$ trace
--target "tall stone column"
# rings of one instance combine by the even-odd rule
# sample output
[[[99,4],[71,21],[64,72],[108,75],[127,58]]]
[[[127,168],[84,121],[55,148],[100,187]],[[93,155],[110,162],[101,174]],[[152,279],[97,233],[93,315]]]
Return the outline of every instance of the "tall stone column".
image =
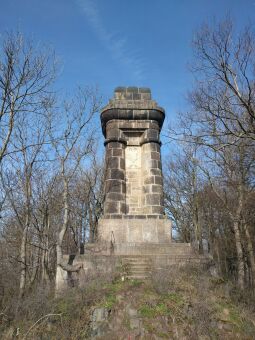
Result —
[[[163,204],[163,187],[162,172],[160,150],[160,146],[159,142],[147,142],[142,145],[142,157],[143,171],[142,169],[143,177],[143,189],[144,195],[143,199],[144,205],[144,214],[151,215],[163,215],[164,211]]]
[[[170,240],[170,222],[166,220],[164,213],[163,194],[163,185],[160,148],[160,133],[165,117],[164,110],[152,99],[150,90],[145,88],[130,87],[126,88],[122,87],[115,90],[114,97],[102,111],[101,118],[102,129],[105,137],[106,157],[105,191],[104,214],[99,223],[99,236],[101,240],[119,243],[145,242],[158,243]]]
[[[106,145],[106,153],[105,172],[106,170],[105,179],[105,192],[104,213],[105,217],[114,218],[121,217],[121,215],[126,213],[126,209],[125,196],[126,192],[125,175],[125,143],[118,141],[111,141],[111,139],[108,139]]]

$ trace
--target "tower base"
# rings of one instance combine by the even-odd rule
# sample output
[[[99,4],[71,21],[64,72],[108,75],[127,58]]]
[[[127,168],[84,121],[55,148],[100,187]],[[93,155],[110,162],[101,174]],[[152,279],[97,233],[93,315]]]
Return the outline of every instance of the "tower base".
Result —
[[[98,225],[98,239],[99,243],[103,242],[115,244],[132,243],[171,243],[171,222],[161,216],[155,216],[155,218],[147,218],[146,215],[141,215],[141,218],[138,218],[134,215],[126,215],[128,218],[109,219],[101,218]]]

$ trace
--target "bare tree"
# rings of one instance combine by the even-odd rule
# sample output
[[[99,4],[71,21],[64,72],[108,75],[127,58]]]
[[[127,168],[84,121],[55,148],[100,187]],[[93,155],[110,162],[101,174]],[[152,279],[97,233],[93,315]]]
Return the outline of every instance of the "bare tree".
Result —
[[[1,178],[9,203],[20,227],[21,233],[20,253],[19,260],[21,266],[20,275],[20,298],[24,295],[26,285],[28,278],[28,270],[30,266],[30,272],[29,279],[31,285],[34,281],[37,271],[37,263],[29,263],[27,247],[28,244],[36,246],[29,236],[30,231],[33,227],[33,216],[35,208],[34,195],[35,179],[41,168],[45,166],[44,149],[44,143],[47,137],[48,130],[47,125],[48,119],[43,115],[35,117],[22,112],[17,118],[18,125],[13,133],[15,144],[20,151],[9,156],[8,160],[5,164],[5,171],[2,171]],[[38,262],[38,257],[39,246],[36,250],[37,254],[36,257]]]
[[[93,126],[93,119],[96,113],[99,109],[100,102],[96,93],[94,90],[87,88],[85,90],[79,89],[76,95],[72,100],[64,102],[63,109],[60,114],[58,121],[58,125],[60,128],[60,133],[57,140],[53,137],[56,135],[56,131],[53,132],[52,137],[52,142],[59,165],[59,176],[61,180],[63,193],[62,198],[63,208],[63,220],[58,232],[56,248],[57,250],[57,271],[59,267],[70,272],[79,271],[80,266],[73,266],[64,261],[62,249],[64,238],[71,223],[70,218],[70,213],[71,209],[70,204],[70,187],[73,179],[82,163],[87,162],[89,157],[93,155],[94,148],[96,143],[96,132]]]
[[[32,177],[37,158],[41,151],[42,143],[46,143],[45,136],[36,134],[39,131],[44,131],[45,123],[37,130],[38,122],[42,122],[53,103],[54,97],[50,89],[50,87],[55,77],[55,68],[56,64],[54,53],[47,50],[43,50],[42,46],[35,46],[32,41],[28,41],[19,33],[6,33],[3,37],[0,49],[0,161],[4,190],[2,190],[3,196],[2,202],[6,201],[6,196],[14,211],[23,234],[20,249],[20,256],[19,260],[21,264],[20,291],[20,297],[24,294],[27,272],[27,263],[26,250],[27,236],[31,223]],[[22,189],[25,196],[25,218],[19,216],[20,212],[12,195],[15,191],[11,184],[7,182],[5,174],[9,174],[14,172],[12,168],[15,162],[19,169],[16,175],[21,181],[19,185]]]
[[[0,49],[0,163],[7,154],[18,150],[14,140],[12,139],[14,130],[18,127],[18,118],[20,114],[44,114],[46,108],[52,105],[52,97],[50,91],[50,86],[55,77],[55,60],[54,53],[42,52],[42,48],[36,48],[34,44],[25,39],[20,33],[7,33],[4,37]]]
[[[89,235],[89,242],[92,243],[96,241],[97,237],[97,230],[98,220],[101,215],[103,211],[103,198],[104,200],[103,184],[104,170],[103,165],[99,163],[95,158],[92,163],[92,167],[82,175],[85,177],[85,186],[87,194],[87,211],[88,215]]]
[[[205,184],[211,188],[201,192],[213,194],[214,200],[220,202],[223,221],[225,231],[220,234],[225,241],[225,235],[229,238],[233,232],[235,247],[235,260],[237,281],[240,288],[244,289],[247,279],[247,268],[249,268],[254,286],[254,247],[251,229],[246,220],[248,202],[254,191],[254,168],[255,164],[254,153],[255,130],[254,119],[255,88],[254,75],[254,35],[249,28],[240,34],[235,31],[231,20],[227,19],[213,26],[204,25],[200,31],[196,34],[193,43],[195,58],[192,64],[192,70],[196,77],[195,87],[189,94],[190,109],[186,114],[182,113],[179,120],[180,124],[180,129],[170,136],[174,139],[180,139],[184,142],[197,146],[197,165],[207,179]],[[194,206],[204,214],[205,208],[202,201],[197,202],[197,194],[192,199]],[[204,215],[203,219],[207,222],[211,230],[221,231],[213,226]],[[192,225],[196,225],[195,221],[200,219],[195,218]],[[190,159],[188,163],[192,164],[194,160]],[[193,217],[198,217],[196,213]]]
[[[193,91],[190,91],[189,100],[193,107],[197,128],[197,141],[210,146],[212,142],[211,137],[217,135],[220,137],[227,135],[233,136],[227,140],[227,144],[233,144],[243,138],[248,139],[255,140],[255,61],[255,36],[250,27],[246,28],[243,32],[239,33],[235,31],[233,23],[231,19],[228,18],[219,23],[215,23],[214,26],[204,25],[200,31],[196,34],[193,41],[194,59],[191,68],[197,80]],[[205,130],[204,121],[210,122]]]
[[[186,147],[182,146],[182,148],[179,147],[177,152],[171,155],[169,163],[166,164],[165,179],[165,201],[167,210],[174,223],[178,237],[185,242],[192,242],[202,250],[202,234],[199,217],[198,196],[201,185],[199,185],[200,178],[198,173],[199,169],[197,165],[197,160],[195,157],[195,148]]]

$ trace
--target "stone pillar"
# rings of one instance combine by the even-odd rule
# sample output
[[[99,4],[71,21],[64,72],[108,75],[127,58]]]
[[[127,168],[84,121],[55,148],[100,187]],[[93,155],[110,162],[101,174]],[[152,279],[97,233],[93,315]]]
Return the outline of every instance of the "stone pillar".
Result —
[[[101,118],[102,129],[105,137],[106,159],[104,216],[100,219],[98,228],[99,240],[118,243],[148,242],[153,243],[169,242],[171,238],[170,229],[170,222],[166,219],[164,214],[162,174],[160,148],[160,133],[165,117],[164,111],[151,97],[150,88],[120,87],[115,90],[114,97],[102,111]]]
[[[144,195],[143,200],[144,210],[144,214],[149,215],[163,215],[164,211],[163,204],[164,206],[163,197],[163,187],[162,172],[160,150],[160,146],[159,142],[148,142],[142,145],[142,158],[143,170],[142,169],[143,176],[143,189]]]
[[[126,192],[125,175],[125,143],[117,141],[112,141],[109,139],[106,145],[106,161],[105,165],[106,169],[105,180],[105,194],[104,211],[104,215],[109,218],[114,218],[121,217],[122,214],[126,214],[126,209],[125,196]]]

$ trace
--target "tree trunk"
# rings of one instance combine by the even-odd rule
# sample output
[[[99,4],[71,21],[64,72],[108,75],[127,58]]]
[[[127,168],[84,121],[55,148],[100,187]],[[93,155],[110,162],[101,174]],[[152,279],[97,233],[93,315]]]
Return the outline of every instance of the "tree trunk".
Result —
[[[94,242],[94,227],[93,216],[92,212],[91,203],[89,203],[89,210],[88,208],[89,212],[89,242],[92,243]]]
[[[45,285],[49,285],[50,281],[50,277],[48,272],[49,268],[49,239],[50,221],[48,212],[48,208],[46,211],[46,219],[45,224],[46,224],[45,228],[44,241],[44,247],[42,261],[42,281]]]
[[[247,249],[250,263],[251,271],[252,282],[252,286],[255,287],[255,261],[253,247],[251,237],[249,230],[249,229],[246,223],[244,223],[243,226],[245,233],[247,241]]]
[[[201,226],[199,218],[198,206],[197,199],[196,200],[195,205],[193,213],[193,222],[195,229],[195,239],[196,245],[198,248],[199,254],[203,254],[204,252],[203,246],[202,233]]]
[[[27,234],[29,226],[28,224],[28,220],[26,217],[26,224],[22,234],[22,237],[20,250],[20,254],[21,268],[20,276],[19,295],[20,300],[24,295],[25,288],[26,282],[26,272],[27,268],[26,259],[26,250],[27,238]]]
[[[64,186],[63,197],[64,211],[64,215],[62,227],[58,235],[56,248],[57,258],[57,268],[56,283],[56,287],[58,287],[58,283],[57,281],[62,270],[69,272],[78,272],[82,267],[83,266],[79,264],[75,265],[71,265],[64,261],[63,259],[62,246],[64,237],[68,227],[69,219],[69,209],[68,188],[68,180],[65,176],[64,179]]]
[[[69,213],[68,194],[68,181],[65,177],[64,179],[64,186],[63,197],[64,211],[64,215],[62,227],[59,233],[58,234],[56,249],[57,255],[57,266],[61,266],[61,265],[63,262],[62,246],[64,237],[67,230],[69,217]]]
[[[245,277],[245,273],[244,256],[242,248],[241,237],[239,227],[239,223],[240,219],[234,221],[233,226],[235,239],[235,243],[237,254],[237,280],[239,288],[243,290],[244,289]]]

